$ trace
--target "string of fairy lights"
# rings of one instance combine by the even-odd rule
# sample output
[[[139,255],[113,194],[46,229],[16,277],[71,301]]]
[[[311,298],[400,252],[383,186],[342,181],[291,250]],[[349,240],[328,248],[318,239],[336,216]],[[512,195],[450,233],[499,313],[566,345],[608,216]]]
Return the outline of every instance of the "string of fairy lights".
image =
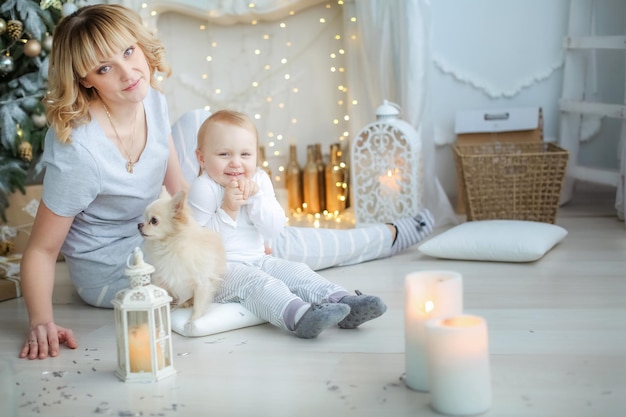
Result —
[[[290,144],[297,144],[299,164],[304,165],[307,144],[320,143],[328,153],[330,143],[340,142],[345,147],[350,136],[348,108],[359,104],[349,93],[346,83],[346,55],[350,40],[355,40],[355,34],[344,40],[344,33],[355,33],[344,29],[344,22],[355,23],[356,17],[344,18],[343,0],[330,2],[299,11],[292,10],[283,19],[266,21],[251,17],[249,21],[232,25],[222,25],[215,22],[216,12],[207,11],[204,16],[193,17],[194,27],[177,27],[176,31],[182,31],[193,38],[190,51],[196,56],[188,56],[183,60],[191,63],[169,61],[172,66],[174,82],[188,93],[201,98],[206,109],[233,108],[253,116],[259,132],[260,145],[264,147],[276,188],[284,187],[284,172],[288,160]],[[159,19],[166,19],[166,10],[152,7],[150,2],[142,3],[140,12],[148,26],[159,31],[158,35],[165,42]],[[249,16],[255,16],[257,5],[252,1],[248,5]],[[313,67],[322,69],[311,78]],[[324,102],[317,102],[324,90]]]

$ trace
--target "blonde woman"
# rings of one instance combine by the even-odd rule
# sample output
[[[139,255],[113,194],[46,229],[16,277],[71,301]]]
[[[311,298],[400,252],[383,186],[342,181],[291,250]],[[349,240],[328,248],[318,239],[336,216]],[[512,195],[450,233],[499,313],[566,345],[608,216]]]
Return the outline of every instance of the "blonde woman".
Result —
[[[38,359],[57,356],[61,344],[76,349],[78,342],[71,329],[58,325],[55,321],[52,303],[56,259],[61,252],[67,264],[71,280],[81,298],[90,305],[112,309],[111,300],[119,290],[129,285],[123,274],[127,256],[143,242],[137,226],[147,205],[158,198],[162,184],[172,194],[188,186],[181,169],[172,139],[166,102],[156,83],[155,73],[169,74],[162,44],[144,27],[136,12],[119,5],[98,4],[84,7],[62,19],[56,27],[49,63],[48,93],[44,100],[50,127],[46,135],[43,159],[45,166],[42,199],[21,264],[21,281],[29,318],[29,327],[20,354],[21,358]],[[415,221],[405,219],[394,227],[382,225],[375,229],[374,236],[384,229],[385,251],[379,256],[387,256],[420,240],[413,230]],[[428,234],[432,228],[430,220],[417,227],[420,235]],[[401,233],[406,225],[408,234]]]

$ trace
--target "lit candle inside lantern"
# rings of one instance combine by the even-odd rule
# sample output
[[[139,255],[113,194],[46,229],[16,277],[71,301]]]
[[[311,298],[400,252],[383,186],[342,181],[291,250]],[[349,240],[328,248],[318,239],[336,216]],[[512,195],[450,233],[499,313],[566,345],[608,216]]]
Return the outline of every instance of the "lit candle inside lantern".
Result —
[[[388,169],[386,174],[378,177],[379,181],[381,185],[381,195],[386,196],[396,194],[401,191],[401,176],[397,168],[394,170]]]
[[[130,369],[131,372],[152,372],[151,341],[149,331],[149,327],[147,323],[144,323],[136,326],[129,327],[128,332],[128,353]],[[160,344],[156,343],[157,367],[158,369],[162,368],[164,363],[163,353]]]
[[[462,277],[459,273],[451,271],[424,271],[408,274],[405,279],[405,361],[406,367],[405,382],[409,388],[420,391],[428,391],[429,387],[428,374],[429,376],[426,330],[425,326],[427,321],[436,318],[457,315],[461,314],[463,309],[462,292]]]
[[[488,344],[488,334],[485,320],[480,317],[468,315],[463,315],[445,318],[441,318],[429,321],[426,325],[428,344],[429,378],[431,397],[431,405],[435,411],[445,414],[457,416],[474,415],[483,413],[490,408],[492,400]]]

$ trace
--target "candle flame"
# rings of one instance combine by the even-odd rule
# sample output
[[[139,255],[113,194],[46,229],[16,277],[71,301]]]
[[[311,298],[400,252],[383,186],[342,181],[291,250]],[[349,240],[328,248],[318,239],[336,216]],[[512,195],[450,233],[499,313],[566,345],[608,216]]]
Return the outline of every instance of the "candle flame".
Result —
[[[426,301],[425,306],[425,311],[426,313],[430,313],[434,308],[434,304],[433,302],[429,300],[430,301]]]

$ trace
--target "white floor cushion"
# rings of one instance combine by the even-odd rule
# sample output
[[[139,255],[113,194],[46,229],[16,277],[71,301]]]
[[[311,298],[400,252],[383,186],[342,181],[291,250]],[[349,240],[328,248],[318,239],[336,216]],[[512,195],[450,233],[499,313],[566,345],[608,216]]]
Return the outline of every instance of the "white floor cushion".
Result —
[[[454,227],[428,240],[418,247],[419,251],[430,256],[440,258],[466,260],[512,262],[528,262],[535,261],[541,258],[567,235],[567,230],[557,225],[539,222],[510,220],[485,220],[481,221],[470,221]]]
[[[191,316],[192,308],[181,308],[173,310],[171,314],[172,330],[182,336],[193,337],[205,336],[260,324],[266,323],[266,321],[261,319],[255,315],[238,303],[232,303],[222,304],[216,303],[210,305],[206,313],[201,317],[190,323],[188,321]]]

